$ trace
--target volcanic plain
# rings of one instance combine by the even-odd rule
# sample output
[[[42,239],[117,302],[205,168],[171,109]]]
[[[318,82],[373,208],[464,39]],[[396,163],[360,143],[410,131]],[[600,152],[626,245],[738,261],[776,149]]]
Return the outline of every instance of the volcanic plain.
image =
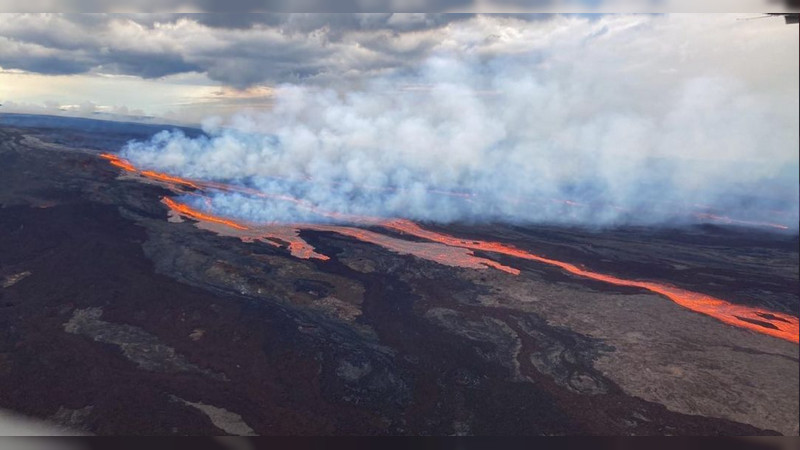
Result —
[[[324,258],[299,255],[292,247],[256,239],[176,210],[163,200],[175,194],[168,183],[129,174],[100,156],[154,131],[136,125],[92,128],[82,121],[63,126],[39,122],[4,121],[0,131],[0,408],[66,428],[92,434],[439,435],[723,435],[798,434],[798,343],[766,332],[798,323],[798,235],[736,226],[632,227],[598,230],[570,227],[487,224],[420,224],[423,229],[473,242],[497,242],[608,276],[670,285],[757,311],[740,326],[686,307],[655,291],[583,277],[554,265],[481,249],[456,248],[374,225],[344,232],[321,227],[284,231],[289,242],[294,234]],[[470,257],[471,265],[446,263],[448,257]]]

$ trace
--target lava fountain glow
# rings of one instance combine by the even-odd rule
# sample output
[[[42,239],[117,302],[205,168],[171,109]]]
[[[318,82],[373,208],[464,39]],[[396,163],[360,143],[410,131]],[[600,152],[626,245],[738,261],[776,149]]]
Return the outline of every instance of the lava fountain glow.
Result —
[[[573,275],[618,286],[640,288],[660,295],[687,309],[712,317],[724,323],[796,343],[800,340],[800,322],[796,317],[759,308],[735,304],[707,295],[652,281],[630,280],[585,269],[573,264],[541,256],[498,242],[462,239],[451,235],[426,229],[409,220],[344,215],[320,210],[306,201],[284,195],[272,195],[255,190],[221,183],[186,179],[163,173],[138,169],[126,160],[111,154],[102,154],[113,166],[151,180],[163,183],[178,193],[187,188],[198,190],[211,189],[235,192],[290,202],[324,216],[363,225],[379,226],[386,229],[424,239],[429,242],[409,241],[354,227],[335,225],[307,224],[248,224],[196,210],[188,205],[164,197],[163,202],[175,213],[202,223],[228,228],[228,233],[250,242],[257,240],[277,246],[284,242],[292,255],[304,259],[329,260],[328,256],[316,253],[313,247],[298,236],[299,229],[331,232],[380,246],[396,253],[408,254],[449,266],[482,269],[490,267],[518,276],[520,270],[474,254],[474,250],[538,262],[559,268]]]

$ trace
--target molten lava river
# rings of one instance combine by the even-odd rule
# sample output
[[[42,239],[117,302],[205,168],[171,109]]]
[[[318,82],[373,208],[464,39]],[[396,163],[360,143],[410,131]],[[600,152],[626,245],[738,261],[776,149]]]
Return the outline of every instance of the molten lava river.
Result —
[[[658,294],[685,308],[714,318],[727,324],[797,343],[800,325],[797,317],[759,308],[735,304],[707,295],[652,281],[633,280],[591,271],[570,263],[541,256],[503,243],[478,240],[468,240],[426,229],[409,220],[354,216],[321,210],[309,202],[285,195],[271,194],[248,188],[216,182],[186,179],[163,173],[139,169],[128,161],[112,154],[105,153],[100,156],[125,172],[143,179],[163,184],[177,193],[202,196],[209,205],[211,201],[204,191],[236,192],[247,195],[294,203],[299,208],[355,226],[347,226],[326,224],[260,224],[241,222],[197,210],[188,205],[166,197],[161,200],[169,208],[173,221],[183,217],[197,221],[198,226],[218,233],[236,236],[246,242],[260,241],[277,247],[285,247],[295,258],[329,260],[328,256],[316,252],[314,248],[299,236],[299,230],[311,230],[335,233],[380,246],[395,253],[412,255],[449,266],[479,269],[493,268],[507,273],[512,276],[520,274],[520,270],[474,254],[474,251],[503,255],[557,267],[573,275],[614,285],[638,288]],[[360,228],[356,225],[384,228],[396,234],[412,236],[426,242],[407,240]]]

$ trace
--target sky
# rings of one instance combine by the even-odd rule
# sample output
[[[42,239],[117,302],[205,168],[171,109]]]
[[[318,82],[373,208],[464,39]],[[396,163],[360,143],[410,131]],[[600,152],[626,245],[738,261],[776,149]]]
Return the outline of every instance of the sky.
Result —
[[[240,110],[269,108],[274,100],[274,88],[282,83],[354,86],[373,78],[416,69],[432,56],[447,54],[462,58],[514,57],[547,52],[549,48],[579,53],[591,51],[590,41],[613,40],[612,34],[626,39],[626,49],[660,62],[658,69],[739,76],[762,85],[774,84],[774,90],[796,88],[797,63],[790,67],[786,62],[797,59],[796,26],[786,26],[781,18],[752,19],[760,14],[731,15],[618,16],[584,16],[524,15],[493,16],[464,14],[129,14],[0,14],[0,101],[5,111],[66,111],[79,116],[97,111],[153,116],[173,122],[198,123],[210,115],[228,116]]]
[[[172,132],[126,146],[121,153],[140,166],[195,178],[232,180],[270,192],[303,197],[330,211],[440,221],[493,220],[611,225],[623,223],[663,223],[678,220],[675,213],[700,209],[751,221],[777,221],[798,227],[798,30],[781,18],[744,14],[517,14],[495,15],[471,14],[0,14],[0,111],[37,112],[92,116],[98,112],[203,126],[209,136],[194,140]],[[265,204],[235,195],[220,195],[213,200],[218,213],[251,220],[309,221],[315,219],[278,203]],[[466,192],[476,196],[469,203],[441,192]],[[318,180],[311,186],[298,180]]]

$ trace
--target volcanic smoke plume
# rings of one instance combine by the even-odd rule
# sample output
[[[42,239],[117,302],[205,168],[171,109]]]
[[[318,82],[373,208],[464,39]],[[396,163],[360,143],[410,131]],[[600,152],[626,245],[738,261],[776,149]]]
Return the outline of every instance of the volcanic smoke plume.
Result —
[[[424,229],[414,222],[404,219],[382,219],[377,217],[345,215],[322,210],[301,199],[266,193],[223,183],[186,179],[148,170],[140,170],[127,161],[113,154],[102,154],[112,165],[140,177],[162,183],[173,191],[198,198],[210,209],[213,202],[205,191],[245,193],[257,198],[271,198],[297,206],[321,217],[363,225],[375,226],[428,241],[418,242],[401,239],[355,227],[319,224],[265,224],[240,222],[200,211],[166,197],[161,200],[174,214],[196,220],[198,226],[218,233],[237,237],[246,242],[260,241],[278,247],[285,245],[292,256],[304,259],[330,260],[328,256],[318,252],[298,234],[301,229],[335,233],[377,245],[396,253],[407,254],[449,266],[479,269],[493,268],[514,275],[520,275],[520,270],[474,254],[475,250],[530,260],[559,268],[574,275],[614,285],[635,287],[659,294],[686,308],[715,318],[729,324],[797,343],[799,325],[796,317],[758,308],[734,304],[718,298],[660,283],[626,279],[587,270],[570,263],[545,257],[498,242],[462,239],[446,234]]]
[[[178,132],[164,132],[145,142],[131,142],[122,154],[138,167],[195,179],[225,181],[272,194],[300,198],[324,210],[338,213],[437,221],[498,221],[530,223],[564,223],[602,226],[629,223],[654,224],[670,222],[717,221],[798,229],[798,96],[796,59],[771,58],[767,55],[796,54],[797,42],[752,40],[733,51],[719,45],[747,38],[744,28],[727,20],[695,23],[684,17],[623,16],[596,22],[582,18],[562,17],[517,30],[521,34],[491,37],[504,51],[470,51],[468,35],[411,68],[354,79],[342,76],[333,81],[278,85],[271,110],[239,113],[228,120],[210,118],[205,124],[206,136],[191,139]],[[317,222],[327,220],[294,203],[233,192],[220,192],[212,199],[216,214],[259,222]]]

